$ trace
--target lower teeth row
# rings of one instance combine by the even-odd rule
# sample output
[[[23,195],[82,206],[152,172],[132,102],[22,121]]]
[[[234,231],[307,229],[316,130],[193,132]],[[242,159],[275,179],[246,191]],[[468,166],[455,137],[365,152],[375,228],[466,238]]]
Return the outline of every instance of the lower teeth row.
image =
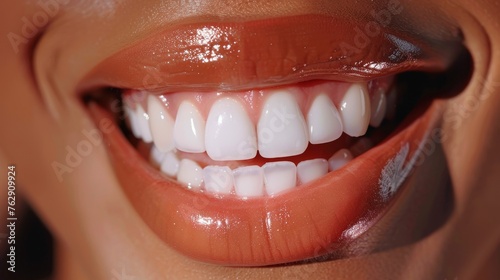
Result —
[[[296,165],[292,162],[288,161],[268,162],[261,167],[256,165],[239,167],[232,170],[227,166],[220,166],[210,165],[203,168],[193,160],[187,159],[180,159],[175,151],[166,153],[162,153],[153,145],[150,159],[153,164],[159,167],[161,171],[169,177],[175,179],[190,189],[203,191],[217,195],[235,195],[242,198],[247,198],[269,196],[273,196],[294,188],[298,185],[307,183],[317,179],[325,175],[330,171],[338,170],[352,160],[353,156],[351,152],[347,149],[342,149],[338,151],[332,156],[328,160],[320,158],[303,161]]]

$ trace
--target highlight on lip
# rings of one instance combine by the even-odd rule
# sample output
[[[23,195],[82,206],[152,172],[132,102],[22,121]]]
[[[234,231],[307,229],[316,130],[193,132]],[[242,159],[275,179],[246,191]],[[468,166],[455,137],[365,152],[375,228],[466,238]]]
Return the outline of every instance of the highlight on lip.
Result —
[[[90,72],[86,76],[78,87],[78,92],[84,92],[100,86],[111,86],[119,88],[131,88],[163,91],[206,90],[240,90],[267,87],[317,79],[331,79],[355,82],[393,74],[411,69],[432,72],[443,71],[458,53],[457,42],[459,38],[448,38],[441,41],[422,38],[417,39],[390,26],[384,27],[377,36],[362,35],[363,45],[359,41],[361,35],[354,30],[364,30],[366,23],[346,19],[320,15],[301,15],[257,21],[200,23],[180,25],[163,31],[140,42],[127,47],[105,60]]]
[[[381,146],[370,149],[347,166],[293,190],[274,197],[264,197],[245,200],[233,197],[218,197],[200,192],[195,192],[176,182],[168,179],[146,161],[117,130],[105,136],[109,142],[110,155],[118,177],[128,197],[138,212],[157,235],[173,248],[197,260],[224,265],[255,266],[292,262],[317,257],[331,252],[331,248],[340,249],[352,240],[344,234],[361,219],[372,221],[357,229],[358,233],[366,231],[386,204],[381,204],[379,183],[379,177],[386,163],[391,161],[399,152],[403,145],[409,145],[409,158],[414,155],[428,128],[433,122],[434,114],[428,113],[421,121],[413,124]],[[97,120],[108,117],[107,113],[98,107],[90,106]],[[349,252],[336,251],[336,257],[349,256]]]
[[[114,95],[122,101],[123,114],[113,115],[99,94],[86,98],[93,119],[113,118],[123,130],[106,134],[110,157],[118,179],[131,203],[147,225],[169,246],[194,259],[223,265],[252,266],[269,265],[300,261],[334,253],[335,257],[350,256],[342,248],[373,225],[389,205],[392,195],[382,197],[379,181],[386,166],[405,151],[401,164],[411,163],[428,131],[436,122],[435,105],[403,122],[400,108],[412,109],[418,106],[405,104],[406,95],[397,88],[395,76],[404,71],[443,72],[457,55],[456,41],[441,42],[440,48],[402,34],[373,37],[374,47],[347,55],[340,50],[339,42],[348,42],[354,38],[348,31],[359,24],[321,16],[298,16],[287,18],[252,22],[187,24],[156,34],[109,57],[90,72],[79,86],[81,93],[100,87],[115,88]],[[213,59],[205,60],[195,54],[208,47]],[[413,52],[403,52],[395,42],[410,48]],[[200,34],[213,34],[198,41]],[[354,225],[358,234],[349,234]],[[330,26],[334,32],[324,33]]]

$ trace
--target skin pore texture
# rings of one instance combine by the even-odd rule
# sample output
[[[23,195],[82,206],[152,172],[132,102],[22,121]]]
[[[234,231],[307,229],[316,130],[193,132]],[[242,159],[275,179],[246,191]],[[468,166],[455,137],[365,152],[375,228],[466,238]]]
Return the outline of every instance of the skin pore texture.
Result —
[[[68,147],[74,147],[83,139],[82,130],[93,130],[97,125],[81,102],[77,89],[81,82],[98,64],[127,46],[143,40],[156,31],[201,21],[211,22],[223,19],[234,22],[317,13],[334,17],[363,18],[373,9],[380,10],[388,5],[386,1],[368,1],[364,5],[334,4],[329,1],[149,1],[66,1],[62,1],[45,26],[36,27],[37,35],[13,45],[6,36],[0,43],[2,84],[6,87],[0,107],[0,168],[6,171],[8,162],[16,164],[19,174],[17,183],[20,199],[31,205],[54,235],[56,242],[55,279],[109,279],[124,270],[136,279],[163,279],[165,275],[190,279],[224,278],[333,279],[337,278],[488,279],[500,273],[495,265],[500,260],[500,225],[495,214],[499,212],[500,150],[497,143],[500,138],[500,52],[500,34],[498,30],[498,15],[500,8],[495,1],[400,1],[406,20],[395,19],[395,26],[414,26],[431,31],[433,26],[445,26],[426,37],[445,38],[450,26],[457,26],[472,57],[473,69],[470,81],[462,92],[451,98],[437,101],[432,105],[439,119],[436,124],[446,136],[417,171],[411,175],[406,184],[416,186],[423,184],[451,186],[453,205],[448,217],[432,228],[429,218],[445,210],[443,194],[433,194],[434,205],[428,196],[411,188],[404,188],[390,210],[362,242],[374,252],[349,258],[307,264],[249,268],[221,266],[195,261],[173,250],[150,228],[130,202],[115,172],[106,145],[95,145],[79,166],[59,180],[52,167],[54,161],[65,162]],[[19,1],[15,3],[2,2],[1,34],[22,34],[24,16],[31,20],[36,13],[44,10],[33,1]],[[433,230],[408,242],[400,236],[411,235],[403,228],[412,228],[411,232]],[[0,200],[7,201],[5,192],[0,192]]]

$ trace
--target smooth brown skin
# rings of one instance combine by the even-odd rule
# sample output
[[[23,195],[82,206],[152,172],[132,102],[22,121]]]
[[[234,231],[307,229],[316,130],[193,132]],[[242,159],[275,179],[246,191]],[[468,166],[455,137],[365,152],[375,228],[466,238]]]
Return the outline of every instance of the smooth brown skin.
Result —
[[[385,279],[389,278],[422,279],[491,279],[499,275],[500,245],[500,225],[498,221],[500,189],[500,148],[497,143],[500,138],[500,35],[498,30],[500,7],[494,0],[472,1],[420,1],[419,5],[427,10],[446,15],[459,24],[474,61],[474,72],[471,82],[461,94],[446,102],[446,111],[443,118],[443,132],[447,135],[443,148],[450,170],[455,198],[455,206],[450,217],[442,227],[417,243],[361,257],[307,265],[264,268],[230,268],[199,263],[188,259],[165,246],[143,223],[125,198],[113,174],[103,146],[98,144],[78,167],[60,183],[51,166],[52,161],[64,162],[67,146],[74,147],[83,139],[82,129],[92,129],[94,125],[70,90],[93,65],[128,43],[162,25],[168,25],[187,16],[201,16],[213,10],[219,15],[238,15],[251,18],[289,15],[311,9],[316,1],[193,1],[123,1],[115,7],[108,1],[87,1],[81,6],[75,1],[68,1],[50,20],[54,22],[42,36],[34,56],[34,76],[30,69],[29,44],[21,44],[17,55],[5,35],[10,32],[21,33],[24,15],[30,19],[42,9],[33,1],[2,2],[0,34],[5,34],[0,42],[1,64],[1,83],[4,87],[3,99],[0,105],[0,170],[6,170],[7,163],[16,163],[18,172],[18,196],[22,196],[34,207],[55,236],[57,243],[56,279],[109,279],[122,272],[137,279],[163,279],[165,275],[192,279],[223,278],[320,278]],[[4,206],[7,191],[1,191],[0,200]]]

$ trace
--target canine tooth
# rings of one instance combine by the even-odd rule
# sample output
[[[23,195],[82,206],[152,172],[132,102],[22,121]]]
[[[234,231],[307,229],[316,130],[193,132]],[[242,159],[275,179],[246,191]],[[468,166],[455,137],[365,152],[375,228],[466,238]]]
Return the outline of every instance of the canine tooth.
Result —
[[[314,159],[312,160],[308,160],[300,162],[297,166],[297,171],[298,177],[301,183],[307,183],[323,176],[328,173],[328,164],[327,160],[323,159]]]
[[[296,155],[303,153],[306,149],[309,141],[308,136],[307,127],[302,113],[294,97],[289,92],[281,90],[282,91],[276,91],[268,98],[263,107],[257,128],[258,134],[258,149],[261,156],[265,158],[271,158],[284,157]]]
[[[342,135],[343,129],[342,123],[337,109],[327,95],[320,95],[315,98],[307,115],[307,121],[309,129],[309,140],[311,144],[318,144],[330,142],[337,139]]]
[[[233,169],[233,173],[235,192],[238,196],[243,197],[256,197],[263,196],[264,192],[264,180],[262,168],[258,166],[247,166],[245,167],[240,167],[234,170]]]
[[[342,149],[338,151],[328,160],[329,165],[329,169],[330,171],[334,171],[339,169],[346,165],[348,163],[353,159],[352,153],[347,149]]]
[[[198,189],[202,186],[203,180],[203,169],[195,162],[191,160],[187,159],[181,159],[179,166],[179,170],[177,176],[177,180],[182,183],[186,185],[189,189]]]
[[[387,107],[387,101],[385,93],[382,89],[378,89],[372,96],[371,99],[371,112],[370,125],[373,127],[379,127],[383,120],[385,116]]]
[[[343,124],[343,128],[345,133],[353,137],[363,136],[367,131],[370,120],[370,100],[368,95],[368,91],[366,83],[356,83],[349,88],[346,93],[340,104],[340,114]]]
[[[244,160],[254,158],[257,153],[256,133],[254,125],[247,114],[245,108],[236,100],[228,97],[218,100],[213,104],[207,119],[205,133],[205,145],[207,153],[211,159],[219,161],[230,160]]]
[[[160,170],[165,174],[171,177],[175,178],[178,174],[179,170],[180,162],[177,156],[173,151],[166,153],[161,163]]]
[[[164,157],[165,157],[165,153],[161,152],[155,145],[153,145],[150,152],[150,161],[153,166],[158,167],[160,166],[162,162]]]
[[[138,122],[137,116],[134,111],[135,110],[131,109],[126,102],[124,106],[124,111],[129,121],[129,123],[131,130],[133,134],[136,138],[141,138],[141,133]]]
[[[176,148],[181,151],[193,153],[201,153],[205,152],[205,121],[196,107],[190,102],[185,101],[179,106],[174,126],[174,140]]]
[[[232,171],[229,167],[223,166],[206,166],[203,170],[205,189],[209,192],[219,194],[230,194],[232,190],[233,186],[233,178]]]
[[[142,137],[143,141],[147,143],[151,143],[153,141],[150,128],[149,125],[149,116],[144,110],[141,105],[137,105],[136,111],[138,127],[141,132]]]
[[[153,141],[155,145],[159,150],[163,152],[167,152],[173,149],[174,147],[173,135],[174,121],[158,98],[150,95],[148,98],[148,106],[149,122]]]
[[[274,195],[293,188],[296,186],[296,165],[292,162],[283,161],[281,162],[273,162],[264,164],[262,167],[264,175],[264,180],[266,191],[268,195]]]

